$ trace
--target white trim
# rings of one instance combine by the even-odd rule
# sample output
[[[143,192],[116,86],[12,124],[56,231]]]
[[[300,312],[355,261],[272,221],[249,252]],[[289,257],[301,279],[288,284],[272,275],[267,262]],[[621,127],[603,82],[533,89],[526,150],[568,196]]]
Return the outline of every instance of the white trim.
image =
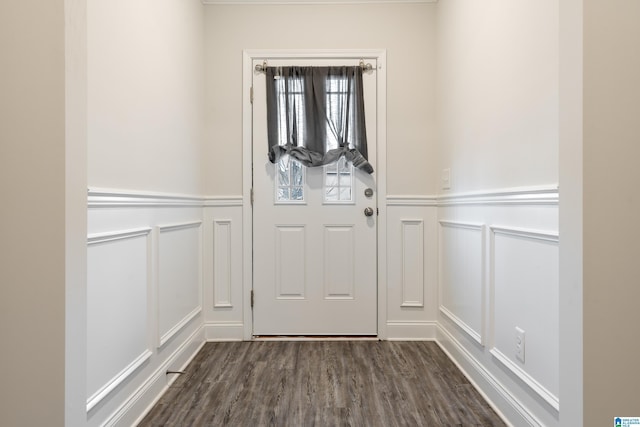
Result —
[[[558,205],[559,201],[559,192],[557,184],[547,186],[517,187],[484,191],[460,193],[444,194],[438,196],[438,206],[473,205]]]
[[[207,196],[203,198],[204,202],[204,207],[243,207],[243,196]]]
[[[377,113],[376,117],[377,135],[376,169],[377,202],[378,206],[385,207],[387,202],[387,99],[386,50],[371,51],[377,64],[376,103]],[[387,339],[387,322],[388,318],[387,307],[388,303],[387,292],[387,208],[378,209],[377,222],[377,229],[378,237],[377,241],[378,253],[377,266],[378,276],[378,338]]]
[[[436,336],[437,322],[433,321],[418,321],[406,320],[404,321],[387,321],[387,335],[386,340],[393,341],[431,341],[435,340]]]
[[[160,233],[176,231],[185,229],[194,228],[199,228],[202,224],[202,220],[197,220],[199,221],[194,221],[182,223],[171,224],[163,225],[158,225],[158,229]]]
[[[212,207],[243,206],[243,196],[200,196],[172,193],[119,189],[112,189],[94,188],[88,190],[87,205],[88,209],[105,208],[126,208],[157,207]]]
[[[505,367],[509,370],[556,411],[559,412],[559,398],[553,394],[522,369],[518,366],[505,355],[495,347],[490,350],[491,355]]]
[[[206,341],[211,342],[244,341],[244,336],[245,326],[242,322],[232,321],[219,321],[215,322],[205,322],[204,325]]]
[[[322,342],[324,341],[328,342],[343,341],[380,341],[376,336],[357,336],[353,337],[347,336],[256,336],[253,341],[270,342]]]
[[[253,60],[286,59],[298,60],[315,59],[352,59],[356,60],[363,59],[375,59],[382,62],[377,63],[377,72],[386,67],[386,50],[382,49],[306,49],[302,50],[298,49],[281,49],[265,50],[245,49],[244,53],[249,62],[249,69],[247,70],[250,77],[253,72],[252,64]],[[248,99],[244,101],[248,102]]]
[[[186,355],[186,359],[180,366],[179,370],[186,368],[204,346],[205,342],[203,335],[203,328],[201,325],[147,378],[103,424],[103,426],[108,427],[127,424],[126,419],[138,404],[144,404],[143,400],[149,393],[154,393],[153,398],[149,402],[131,425],[137,425],[155,405],[175,379],[174,377],[166,381],[166,371],[180,358],[184,357],[190,346],[196,344],[193,351]]]
[[[436,342],[448,357],[452,361],[486,401],[504,421],[508,425],[517,425],[536,427],[544,427],[543,423],[535,417],[519,399],[512,395],[496,377],[490,372],[463,346],[444,328],[438,323]],[[494,399],[503,401],[514,417],[520,417],[517,423],[512,416],[513,424],[507,418],[500,407],[495,403]]]
[[[401,274],[402,280],[401,286],[402,294],[402,302],[400,307],[415,307],[424,308],[424,294],[425,272],[425,244],[424,233],[425,227],[423,219],[401,219],[400,223],[401,225],[401,243],[402,265]],[[408,252],[405,238],[407,225],[417,225],[419,229],[420,247],[420,251],[417,258],[421,260],[421,273],[419,278],[420,282],[420,296],[419,300],[413,301],[408,301],[406,297],[407,291],[407,284],[408,280],[407,269]],[[415,259],[415,253],[413,253]]]
[[[245,49],[243,53],[243,85],[242,89],[243,103],[243,194],[244,206],[251,206],[250,198],[252,182],[252,108],[250,100],[254,60],[285,59],[308,59],[327,58],[376,60],[376,106],[377,146],[376,181],[379,206],[385,207],[387,202],[386,193],[386,146],[387,142],[386,103],[386,50],[380,49],[298,50],[294,49],[278,50],[261,50]],[[252,223],[252,209],[243,209],[243,316],[244,340],[252,340],[253,322],[249,296],[252,289],[253,262],[252,243],[253,230]],[[377,216],[378,240],[378,321],[377,326],[379,339],[386,339],[387,293],[386,272],[386,209],[382,208]]]
[[[113,241],[130,239],[143,236],[147,238],[152,229],[149,227],[144,227],[140,228],[124,230],[114,232],[98,233],[91,234],[87,236],[87,245],[90,246],[94,245]]]
[[[483,346],[483,336],[478,332],[468,325],[449,310],[441,304],[439,306],[439,311],[471,338],[479,344]]]
[[[387,195],[387,206],[413,206],[434,207],[438,206],[438,200],[437,196],[429,195]]]
[[[464,222],[448,220],[438,220],[439,224],[444,227],[455,228],[459,228],[473,230],[482,232],[484,224],[480,223]]]
[[[145,351],[137,357],[127,366],[110,380],[91,396],[86,400],[86,409],[87,413],[99,403],[108,395],[129,377],[141,366],[148,360],[150,359],[153,353],[149,349],[145,349]]]
[[[168,331],[163,335],[159,338],[158,348],[162,347],[197,316],[202,312],[202,307],[200,303],[199,306],[194,309],[181,320],[177,323]]]
[[[383,203],[378,199],[381,206],[415,206],[442,207],[460,205],[559,205],[559,193],[557,185],[547,186],[517,187],[484,191],[435,195],[387,195]],[[199,196],[171,193],[116,189],[107,189],[93,188],[88,191],[88,208],[139,207],[239,207],[250,204],[244,195],[216,196]],[[285,57],[281,51],[277,51],[281,53],[270,57],[277,58]],[[380,140],[381,125],[379,124],[378,140]],[[344,57],[359,57],[352,53]],[[317,53],[305,57],[319,57]],[[377,191],[381,194],[379,181]],[[381,68],[377,70],[378,74],[385,69]],[[379,176],[381,165],[377,165]],[[244,87],[247,97],[249,91]],[[382,154],[379,149],[378,158]],[[378,103],[382,102],[379,95]]]
[[[559,244],[559,235],[557,232],[543,231],[523,228],[507,227],[491,225],[489,227],[493,235],[503,235],[528,239],[528,240],[541,241]]]
[[[203,200],[201,197],[190,195],[143,191],[115,189],[95,189],[88,189],[88,209],[107,207],[107,208],[120,207],[160,207],[164,206],[171,207],[198,207],[203,205]]]
[[[437,3],[439,0],[202,0],[203,5],[332,5],[355,4],[426,4]]]
[[[232,278],[233,274],[232,265],[232,219],[221,219],[219,220],[214,220],[212,224],[212,234],[213,258],[212,262],[213,266],[213,308],[233,308],[232,297]],[[218,246],[220,236],[219,235],[223,226],[228,228],[226,245],[222,246]],[[227,296],[223,301],[218,298],[221,289],[224,289]],[[226,263],[219,262],[219,257],[221,253],[225,253],[227,258]],[[221,272],[224,272],[227,278],[226,283],[220,283]],[[218,250],[223,247],[225,250]]]
[[[242,79],[242,106],[243,110],[242,127],[243,144],[242,149],[242,165],[243,187],[242,192],[244,204],[248,208],[243,210],[242,228],[243,244],[242,254],[243,266],[243,282],[242,305],[243,320],[240,324],[243,328],[242,340],[251,340],[252,334],[253,315],[250,298],[253,285],[253,209],[252,205],[253,169],[252,133],[253,125],[252,120],[253,110],[251,101],[253,80],[253,59],[257,56],[264,56],[267,51],[258,51],[254,52],[243,50]]]
[[[471,192],[457,193],[434,195],[387,195],[387,206],[410,206],[443,207],[461,205],[547,205],[555,206],[559,204],[559,191],[557,185],[548,185],[544,186],[539,186],[517,187]]]

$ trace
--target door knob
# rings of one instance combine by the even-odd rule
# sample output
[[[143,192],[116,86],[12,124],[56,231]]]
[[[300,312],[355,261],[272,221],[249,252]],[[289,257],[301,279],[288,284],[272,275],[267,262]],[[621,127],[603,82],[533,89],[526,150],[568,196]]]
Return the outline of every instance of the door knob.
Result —
[[[372,216],[374,212],[373,208],[369,207],[368,207],[364,209],[364,215],[368,217]]]

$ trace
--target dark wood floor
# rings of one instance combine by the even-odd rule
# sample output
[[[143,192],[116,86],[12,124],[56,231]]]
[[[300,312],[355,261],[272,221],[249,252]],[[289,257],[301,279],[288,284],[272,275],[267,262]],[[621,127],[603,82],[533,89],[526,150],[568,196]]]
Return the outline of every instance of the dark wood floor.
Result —
[[[186,369],[186,374],[179,377],[139,425],[146,426],[453,426],[505,426],[502,421],[436,344],[431,342],[327,341],[302,342],[258,341],[257,342],[207,343]]]

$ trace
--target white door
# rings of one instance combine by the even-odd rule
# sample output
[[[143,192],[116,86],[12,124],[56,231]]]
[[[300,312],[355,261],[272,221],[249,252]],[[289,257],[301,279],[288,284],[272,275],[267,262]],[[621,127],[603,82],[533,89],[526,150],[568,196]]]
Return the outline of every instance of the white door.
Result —
[[[341,160],[340,164],[316,168],[304,168],[293,160],[285,159],[274,165],[268,161],[265,73],[253,72],[253,185],[254,193],[253,216],[253,288],[254,292],[253,335],[377,335],[377,213],[375,172],[371,175],[352,167]],[[376,72],[363,73],[368,149],[368,161],[376,169]],[[342,60],[269,61],[269,65],[358,65],[358,60]]]

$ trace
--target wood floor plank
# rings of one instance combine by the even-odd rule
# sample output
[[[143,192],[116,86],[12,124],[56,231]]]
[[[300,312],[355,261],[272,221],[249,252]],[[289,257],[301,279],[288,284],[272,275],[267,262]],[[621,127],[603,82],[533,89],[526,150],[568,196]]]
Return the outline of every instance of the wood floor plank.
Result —
[[[141,422],[138,426],[349,426],[505,426],[503,422],[462,374],[434,342],[320,341],[257,341],[253,342],[207,343],[186,369]]]

